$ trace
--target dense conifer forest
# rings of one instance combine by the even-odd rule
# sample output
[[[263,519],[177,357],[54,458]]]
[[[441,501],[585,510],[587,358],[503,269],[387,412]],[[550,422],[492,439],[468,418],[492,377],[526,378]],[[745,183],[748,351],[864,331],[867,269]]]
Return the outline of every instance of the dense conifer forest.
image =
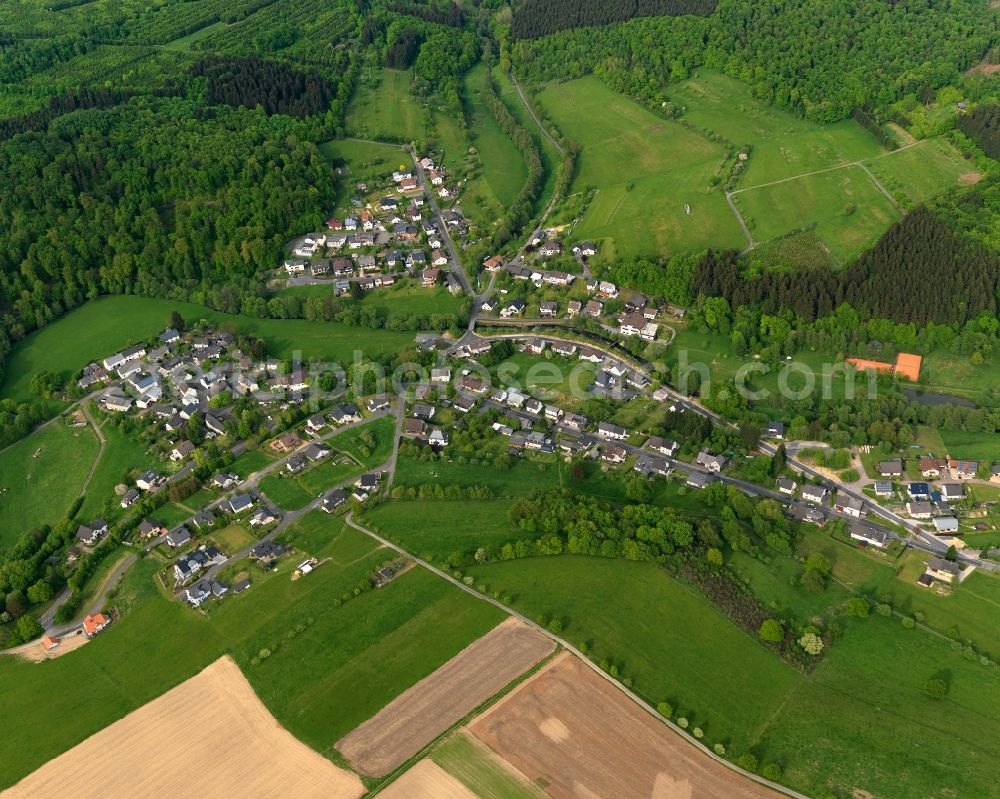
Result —
[[[530,39],[548,35],[560,30],[589,26],[602,26],[639,17],[694,15],[709,15],[716,7],[716,0],[619,0],[610,3],[597,0],[524,0],[514,12],[512,32],[516,39]]]
[[[337,95],[336,86],[314,71],[302,72],[286,64],[253,57],[239,58],[210,57],[198,61],[191,69],[193,75],[208,78],[207,100],[212,103],[253,108],[259,105],[269,114],[285,114],[302,117],[326,111]]]
[[[769,271],[747,280],[737,254],[708,252],[697,264],[692,280],[692,294],[707,297],[724,297],[732,307],[755,305],[769,315],[789,310],[808,322],[828,315],[844,301],[866,316],[913,323],[963,323],[979,314],[996,311],[996,293],[1000,279],[1000,259],[986,248],[959,235],[929,209],[918,209],[897,223],[872,248],[840,274],[826,268],[794,272]]]

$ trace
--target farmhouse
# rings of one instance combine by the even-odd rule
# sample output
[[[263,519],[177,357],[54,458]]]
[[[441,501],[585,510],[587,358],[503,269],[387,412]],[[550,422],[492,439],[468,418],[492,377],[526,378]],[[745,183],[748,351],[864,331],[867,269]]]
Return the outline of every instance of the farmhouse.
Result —
[[[107,628],[112,621],[102,613],[99,612],[95,614],[85,616],[83,623],[83,630],[88,638],[92,638],[100,632]]]

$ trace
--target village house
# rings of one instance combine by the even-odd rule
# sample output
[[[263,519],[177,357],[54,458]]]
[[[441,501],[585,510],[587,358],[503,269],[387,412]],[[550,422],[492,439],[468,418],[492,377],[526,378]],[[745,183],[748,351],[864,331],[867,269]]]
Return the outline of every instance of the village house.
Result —
[[[180,441],[170,452],[170,459],[175,463],[183,460],[194,451],[194,445],[189,441]]]
[[[821,486],[810,485],[806,485],[802,487],[801,496],[803,500],[817,504],[825,504],[829,493],[827,489]]]
[[[97,612],[99,613],[86,615],[83,621],[83,631],[88,638],[92,638],[105,629],[111,624],[111,620],[101,612]]]
[[[588,240],[574,244],[571,251],[574,255],[587,257],[595,255],[597,252],[597,247],[593,242]]]
[[[611,444],[606,444],[601,446],[601,458],[605,461],[614,464],[619,464],[625,461],[627,453],[625,449],[619,446]]]
[[[918,462],[918,467],[923,478],[928,479],[936,479],[940,477],[943,470],[947,468],[947,461],[927,456],[922,456]]]
[[[712,454],[707,449],[702,449],[697,455],[695,463],[707,469],[712,472],[719,473],[725,466],[727,461],[725,457]]]
[[[903,474],[903,462],[899,459],[893,459],[879,462],[876,467],[877,472],[883,477],[900,478]]]
[[[883,549],[891,543],[892,539],[888,532],[878,528],[871,528],[858,524],[852,524],[849,531],[850,537],[857,541]]]
[[[782,477],[777,480],[777,486],[780,493],[791,496],[793,496],[798,484],[790,478]]]
[[[838,496],[834,506],[837,511],[846,515],[856,518],[860,518],[865,512],[861,500],[838,493]]]
[[[629,435],[627,430],[620,426],[607,422],[599,422],[597,428],[597,434],[604,438],[614,440],[627,440]]]
[[[341,489],[333,489],[325,494],[320,507],[325,513],[332,513],[346,502],[346,495]]]
[[[889,481],[876,481],[874,484],[874,492],[877,497],[884,498],[892,496],[894,489],[893,483]]]
[[[952,459],[948,461],[948,468],[951,475],[952,479],[963,480],[974,478],[978,469],[978,463],[975,461],[969,461]]]
[[[108,533],[108,525],[106,521],[102,519],[98,519],[88,524],[83,524],[79,525],[75,536],[78,541],[84,544],[91,545],[95,544],[100,538]]]
[[[928,563],[925,575],[934,580],[944,583],[951,586],[961,574],[962,568],[957,564],[941,558],[931,558]]]
[[[768,423],[766,431],[766,437],[768,438],[780,440],[784,439],[785,429],[784,423],[779,421],[772,421]]]

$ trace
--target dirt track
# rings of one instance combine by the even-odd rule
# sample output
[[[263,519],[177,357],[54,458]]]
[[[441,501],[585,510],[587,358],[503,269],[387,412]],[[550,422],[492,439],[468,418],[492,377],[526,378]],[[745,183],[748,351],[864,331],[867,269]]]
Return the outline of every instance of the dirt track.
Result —
[[[303,744],[279,725],[256,695],[234,662],[227,657],[215,662],[199,674],[138,709],[41,767],[0,796],[6,799],[69,796],[84,798],[197,796],[207,799],[238,797],[356,799],[366,791],[357,776],[339,768]]]
[[[417,753],[435,738],[552,651],[554,647],[553,641],[511,617],[471,644],[432,673],[399,696],[372,718],[360,725],[337,743],[336,747],[359,770],[373,776],[385,775]]]
[[[424,758],[378,795],[382,799],[477,799],[475,794],[431,760]]]
[[[592,799],[598,797],[635,799],[778,799],[779,795],[740,776],[705,756],[631,701],[575,657],[567,654],[560,657],[469,725],[469,730],[531,780],[545,787],[552,799]]]

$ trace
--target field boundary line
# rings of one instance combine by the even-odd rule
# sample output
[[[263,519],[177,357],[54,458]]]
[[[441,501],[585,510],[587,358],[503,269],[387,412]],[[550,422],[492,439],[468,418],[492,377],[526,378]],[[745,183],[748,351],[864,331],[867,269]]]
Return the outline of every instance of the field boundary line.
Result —
[[[432,740],[406,761],[388,774],[380,779],[384,780],[369,794],[374,797],[382,792],[399,779],[420,760],[429,757],[434,748],[448,738],[462,733],[463,729],[473,720],[487,711],[545,668],[564,651],[557,643],[553,651],[519,675]]]
[[[917,146],[929,140],[919,140],[888,152],[870,158],[846,162],[777,180],[735,189],[727,194],[734,195],[751,190],[769,187],[820,174],[836,171],[847,167],[856,166],[864,168],[864,164],[876,160],[882,159]]]
[[[496,607],[546,636],[581,660],[585,665],[648,713],[706,756],[733,772],[793,799],[810,799],[809,797],[790,788],[746,770],[718,755],[700,741],[670,720],[662,717],[650,703],[603,671],[570,642],[552,633],[523,614],[490,597],[483,594],[415,555],[352,520],[354,511],[349,511],[344,518],[349,526],[377,540],[463,591]]]

